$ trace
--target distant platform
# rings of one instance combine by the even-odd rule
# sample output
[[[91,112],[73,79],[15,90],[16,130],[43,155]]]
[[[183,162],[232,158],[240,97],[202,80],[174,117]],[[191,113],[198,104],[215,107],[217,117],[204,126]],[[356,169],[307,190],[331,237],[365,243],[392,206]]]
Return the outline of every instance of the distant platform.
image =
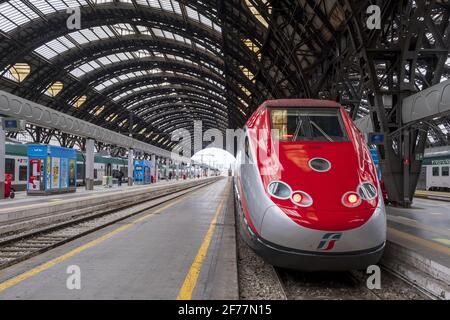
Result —
[[[446,202],[424,199],[415,198],[413,202],[412,208],[400,208],[388,206],[387,208],[388,218],[388,238],[393,241],[408,246],[422,254],[429,257],[442,264],[450,267],[450,204]]]
[[[386,256],[391,261],[399,261],[399,265],[391,264],[396,270],[424,287],[429,286],[431,291],[445,299],[450,299],[450,202],[419,198],[415,198],[411,208],[402,208],[387,206],[388,229],[387,234],[388,242]],[[409,264],[411,268],[404,266]]]
[[[110,188],[98,185],[94,186],[94,190],[86,190],[85,187],[78,187],[76,193],[71,193],[57,194],[45,196],[28,196],[25,191],[16,192],[16,197],[13,199],[0,199],[0,214],[14,208],[30,208],[37,204],[52,203],[73,199],[82,199],[93,195],[100,194],[105,195],[109,193],[115,193],[124,191],[135,190],[137,191],[143,189],[157,186],[175,184],[184,181],[188,181],[199,180],[197,179],[189,179],[187,180],[169,180],[171,181],[161,180],[156,183],[144,185],[139,185],[135,184],[132,186],[128,186],[125,182],[120,187],[116,185]]]
[[[449,201],[450,203],[450,192],[427,191],[424,190],[417,190],[415,193],[415,197],[418,198],[435,199],[433,200]]]

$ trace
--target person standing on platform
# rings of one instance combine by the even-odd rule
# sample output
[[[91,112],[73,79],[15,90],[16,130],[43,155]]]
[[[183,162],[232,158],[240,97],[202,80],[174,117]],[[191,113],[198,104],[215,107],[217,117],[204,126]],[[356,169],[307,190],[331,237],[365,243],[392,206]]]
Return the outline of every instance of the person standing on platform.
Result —
[[[118,175],[118,185],[120,188],[122,184],[123,172],[121,171],[119,171],[117,177]]]

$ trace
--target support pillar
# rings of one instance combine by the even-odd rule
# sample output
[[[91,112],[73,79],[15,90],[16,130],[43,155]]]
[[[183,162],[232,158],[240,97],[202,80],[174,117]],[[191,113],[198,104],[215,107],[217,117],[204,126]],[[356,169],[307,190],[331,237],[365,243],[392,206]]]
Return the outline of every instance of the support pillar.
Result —
[[[5,136],[5,132],[0,122],[0,199],[4,198],[5,189],[4,191],[5,185],[5,147],[5,142],[6,138]]]
[[[154,178],[154,181],[153,181],[155,184],[158,180],[158,166],[157,162],[156,155],[151,155],[152,169],[152,173],[151,173]]]
[[[85,186],[86,190],[93,190],[94,188],[94,158],[95,144],[93,139],[87,139],[86,142],[86,154],[85,175]]]
[[[403,207],[408,208],[411,206],[410,195],[410,167],[412,162],[410,148],[410,130],[406,128],[403,132],[403,189]]]
[[[128,186],[132,186],[133,184],[133,180],[134,162],[134,154],[133,149],[129,149],[128,154]]]

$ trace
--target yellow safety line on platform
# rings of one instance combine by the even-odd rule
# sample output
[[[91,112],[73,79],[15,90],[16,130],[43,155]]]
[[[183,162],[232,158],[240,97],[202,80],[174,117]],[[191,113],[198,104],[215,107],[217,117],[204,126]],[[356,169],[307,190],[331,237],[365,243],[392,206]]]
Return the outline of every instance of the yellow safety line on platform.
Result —
[[[450,246],[450,239],[438,238],[433,238],[434,241],[441,243],[447,246]]]
[[[418,221],[417,220],[401,216],[387,215],[387,219],[398,223],[416,228],[432,232],[448,237],[450,237],[450,231],[448,230],[432,226],[427,225]]]
[[[1,292],[9,288],[54,266],[88,249],[93,247],[110,238],[128,229],[134,225],[148,218],[152,217],[155,213],[159,213],[180,202],[186,198],[186,197],[195,195],[198,191],[195,192],[182,197],[160,208],[137,219],[114,230],[71,251],[61,256],[47,262],[31,270],[13,278],[2,283],[0,283],[0,292]]]
[[[229,191],[227,191],[224,196],[216,210],[215,214],[202,243],[186,277],[176,299],[179,300],[191,300],[193,292],[197,284],[198,279],[202,266],[210,245],[215,229],[218,218],[221,212],[225,202],[229,195]],[[225,190],[228,190],[229,187],[229,183],[227,183]]]
[[[449,193],[439,192],[421,191],[417,191],[416,190],[415,195],[435,196],[439,196],[447,198],[450,198],[450,194]]]
[[[396,236],[403,239],[408,240],[415,243],[420,245],[431,249],[442,253],[448,255],[450,255],[450,248],[439,244],[435,242],[418,237],[405,232],[399,231],[399,230],[388,227],[387,229],[389,234]]]

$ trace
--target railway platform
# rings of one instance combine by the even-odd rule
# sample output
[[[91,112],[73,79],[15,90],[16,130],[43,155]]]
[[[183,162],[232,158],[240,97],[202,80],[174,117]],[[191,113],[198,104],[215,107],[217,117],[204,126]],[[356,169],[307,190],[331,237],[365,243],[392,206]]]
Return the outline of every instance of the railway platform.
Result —
[[[446,299],[450,299],[450,230],[448,226],[450,222],[450,204],[446,201],[415,197],[411,208],[402,208],[387,206],[387,220],[388,224],[387,237],[388,241],[384,257],[382,261],[395,270],[412,281],[426,288],[435,294]],[[422,194],[436,196],[436,193],[425,192]],[[443,193],[438,197],[446,197],[450,200],[448,196]]]
[[[70,242],[57,248],[0,271],[0,299],[192,299],[238,299],[233,207],[231,196],[231,183],[227,178],[213,183],[112,225]],[[81,280],[81,290],[68,290],[68,270],[80,270]]]
[[[37,204],[60,202],[71,199],[82,199],[94,195],[104,195],[118,193],[125,191],[136,190],[136,191],[154,187],[157,186],[171,185],[185,181],[199,180],[197,179],[189,179],[187,180],[161,180],[153,184],[143,185],[135,184],[129,187],[126,182],[119,186],[116,184],[109,188],[101,185],[95,185],[93,190],[88,190],[83,186],[77,188],[76,192],[72,193],[66,193],[43,196],[36,195],[30,196],[26,194],[26,191],[19,191],[15,193],[15,199],[0,199],[0,215],[2,210],[8,208],[14,208],[28,206],[32,207]]]
[[[10,232],[16,232],[33,228],[44,224],[53,223],[82,215],[88,212],[105,210],[133,203],[142,199],[146,199],[148,195],[155,194],[156,197],[161,193],[175,191],[193,184],[200,183],[208,178],[197,179],[162,181],[149,185],[137,185],[131,186],[123,185],[120,187],[106,188],[101,186],[96,186],[93,191],[88,191],[83,188],[78,188],[76,193],[59,194],[46,196],[26,196],[25,192],[20,192],[14,200],[8,199],[0,200],[0,235]]]

